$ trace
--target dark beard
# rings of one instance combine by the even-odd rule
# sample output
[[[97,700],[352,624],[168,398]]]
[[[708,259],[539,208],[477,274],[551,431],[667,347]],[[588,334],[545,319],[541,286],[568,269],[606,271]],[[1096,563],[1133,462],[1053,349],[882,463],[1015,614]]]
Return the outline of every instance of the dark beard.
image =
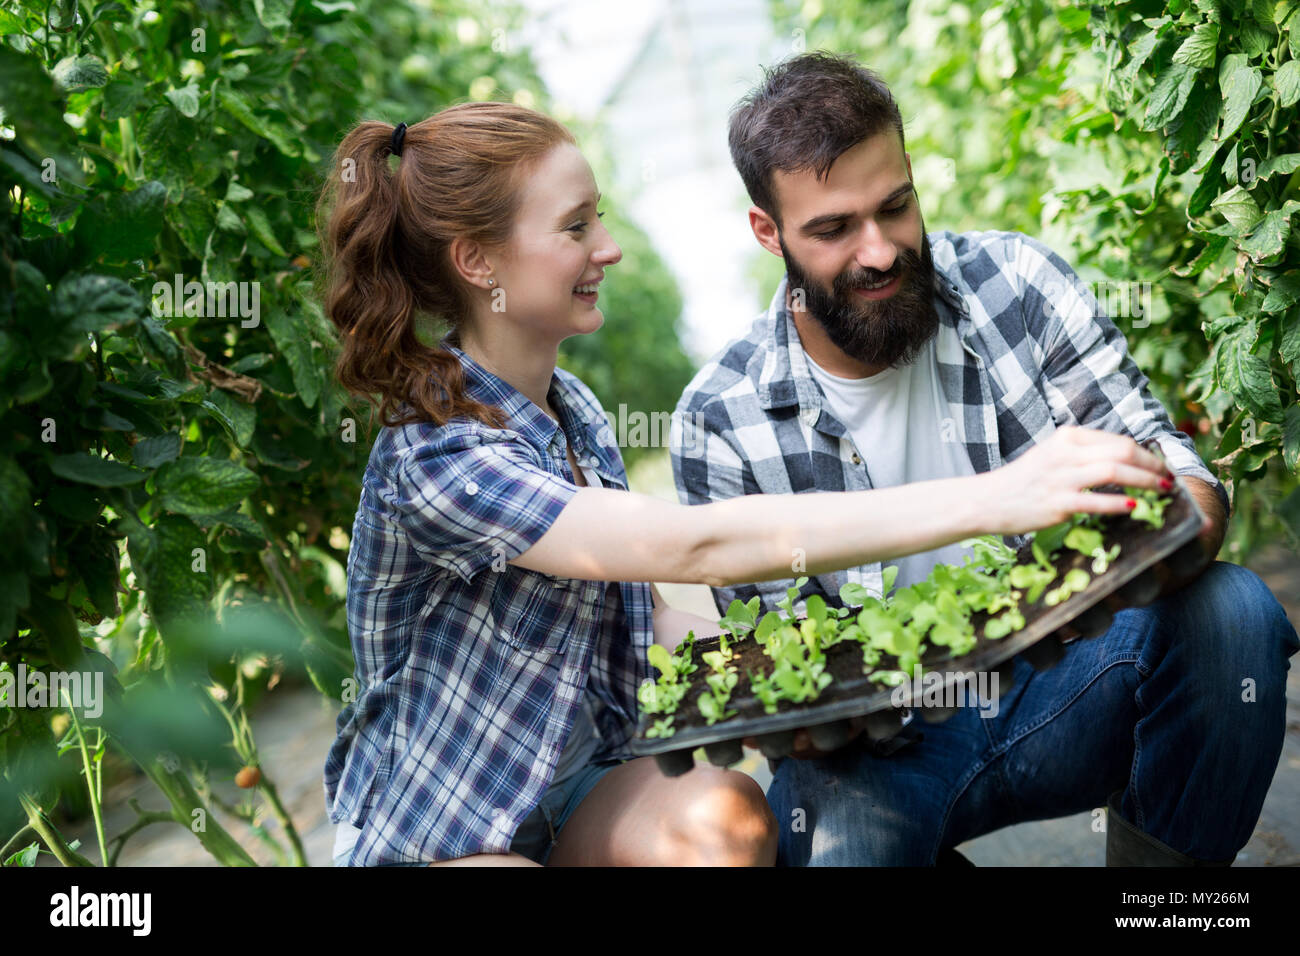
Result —
[[[939,320],[934,303],[934,273],[930,245],[922,227],[922,256],[909,249],[901,250],[890,273],[854,271],[837,275],[829,292],[809,277],[794,259],[779,235],[788,278],[788,289],[793,298],[796,289],[803,289],[806,310],[824,328],[831,341],[847,355],[869,366],[896,367],[909,363],[937,331]],[[863,299],[852,290],[901,273],[903,278],[898,289],[888,300]]]

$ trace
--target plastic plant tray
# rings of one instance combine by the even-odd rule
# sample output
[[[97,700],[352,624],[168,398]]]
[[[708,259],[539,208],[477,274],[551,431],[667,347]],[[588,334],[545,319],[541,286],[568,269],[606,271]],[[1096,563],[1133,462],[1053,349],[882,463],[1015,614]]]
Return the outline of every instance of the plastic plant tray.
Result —
[[[1104,573],[1092,576],[1088,586],[1055,606],[1044,605],[1042,594],[1036,602],[1020,601],[1026,626],[1002,638],[984,637],[985,612],[977,612],[970,617],[978,643],[969,653],[953,658],[945,646],[931,646],[921,659],[921,671],[942,678],[941,692],[934,676],[925,676],[922,699],[913,699],[914,682],[901,684],[902,706],[894,704],[895,687],[872,680],[862,672],[862,645],[856,640],[844,640],[825,649],[827,671],[834,678],[816,700],[798,704],[782,701],[777,712],[769,715],[749,689],[748,670],[765,671],[770,661],[752,637],[729,641],[740,680],[727,704],[737,715],[708,726],[695,703],[706,690],[701,669],[691,676],[691,687],[674,714],[675,733],[665,739],[644,736],[657,715],[642,715],[629,749],[635,756],[655,756],[663,773],[675,776],[694,766],[694,750],[703,747],[711,764],[727,767],[743,758],[742,739],[753,737],[769,760],[786,756],[792,751],[794,730],[806,728],[814,747],[832,751],[851,737],[855,723],[861,724],[868,739],[878,744],[890,741],[909,720],[913,707],[929,723],[948,718],[956,708],[924,703],[924,698],[974,702],[979,672],[996,672],[998,697],[1013,684],[1013,659],[1020,654],[1039,671],[1056,664],[1070,640],[1099,636],[1110,628],[1114,610],[1150,604],[1161,589],[1155,566],[1163,564],[1175,575],[1189,573],[1203,561],[1197,536],[1204,516],[1181,479],[1176,478],[1160,529],[1154,529],[1125,515],[1108,516],[1104,529],[1106,544],[1120,543],[1120,554]],[[1090,557],[1063,548],[1056,556],[1057,584],[1068,569],[1079,567],[1089,571]],[[719,635],[695,640],[693,659],[719,647]],[[876,670],[896,668],[898,659],[883,652]],[[1031,560],[1028,543],[1021,549],[1019,561]],[[971,682],[964,694],[957,683]]]

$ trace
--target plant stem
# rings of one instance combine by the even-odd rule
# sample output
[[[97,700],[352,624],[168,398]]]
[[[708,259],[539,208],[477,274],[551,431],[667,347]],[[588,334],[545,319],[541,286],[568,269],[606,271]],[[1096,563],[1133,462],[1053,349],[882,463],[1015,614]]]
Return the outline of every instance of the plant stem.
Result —
[[[76,866],[85,867],[94,867],[93,862],[70,848],[57,831],[45,818],[39,807],[28,793],[19,793],[20,803],[28,818],[29,825],[42,839],[53,855],[66,867]]]
[[[282,825],[292,847],[294,860],[294,865],[302,867],[307,866],[304,849],[295,825],[292,819],[285,809],[279,797],[275,787],[264,775],[259,785],[263,791],[275,815]]]
[[[112,841],[113,847],[108,864],[111,868],[117,866],[117,860],[128,839],[137,832],[152,823],[168,822],[184,825],[171,811],[145,811],[141,809],[137,801],[133,799],[129,802],[137,814],[137,819],[120,834],[114,837]]]
[[[34,833],[33,829],[30,824],[24,824],[4,845],[0,850],[0,863],[9,856],[14,847],[21,843],[26,835],[30,832]]]
[[[94,822],[103,865],[109,865],[103,826],[102,811],[100,804],[100,789],[95,784],[100,775],[100,767],[92,768],[83,733],[69,694],[64,687],[64,694],[68,700],[68,709],[74,726],[83,763],[83,769],[86,779]]]

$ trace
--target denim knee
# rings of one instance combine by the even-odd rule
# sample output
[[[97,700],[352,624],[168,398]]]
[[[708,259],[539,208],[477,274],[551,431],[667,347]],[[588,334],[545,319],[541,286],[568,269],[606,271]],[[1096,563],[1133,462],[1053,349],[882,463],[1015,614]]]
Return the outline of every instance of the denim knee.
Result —
[[[1300,649],[1300,638],[1281,605],[1264,582],[1252,571],[1236,564],[1216,561],[1196,581],[1167,598],[1177,619],[1175,641],[1193,646],[1199,666],[1227,677],[1252,676],[1257,683],[1275,685],[1284,689],[1288,659]]]

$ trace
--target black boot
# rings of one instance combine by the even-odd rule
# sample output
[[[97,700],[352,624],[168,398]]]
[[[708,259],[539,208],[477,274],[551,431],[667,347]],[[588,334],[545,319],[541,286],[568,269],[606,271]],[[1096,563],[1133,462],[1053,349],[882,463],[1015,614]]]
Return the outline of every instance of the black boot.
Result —
[[[1106,866],[1205,867],[1226,867],[1231,865],[1235,857],[1224,861],[1208,861],[1198,860],[1173,849],[1135,826],[1122,816],[1119,809],[1121,791],[1116,791],[1109,796],[1107,812]]]

